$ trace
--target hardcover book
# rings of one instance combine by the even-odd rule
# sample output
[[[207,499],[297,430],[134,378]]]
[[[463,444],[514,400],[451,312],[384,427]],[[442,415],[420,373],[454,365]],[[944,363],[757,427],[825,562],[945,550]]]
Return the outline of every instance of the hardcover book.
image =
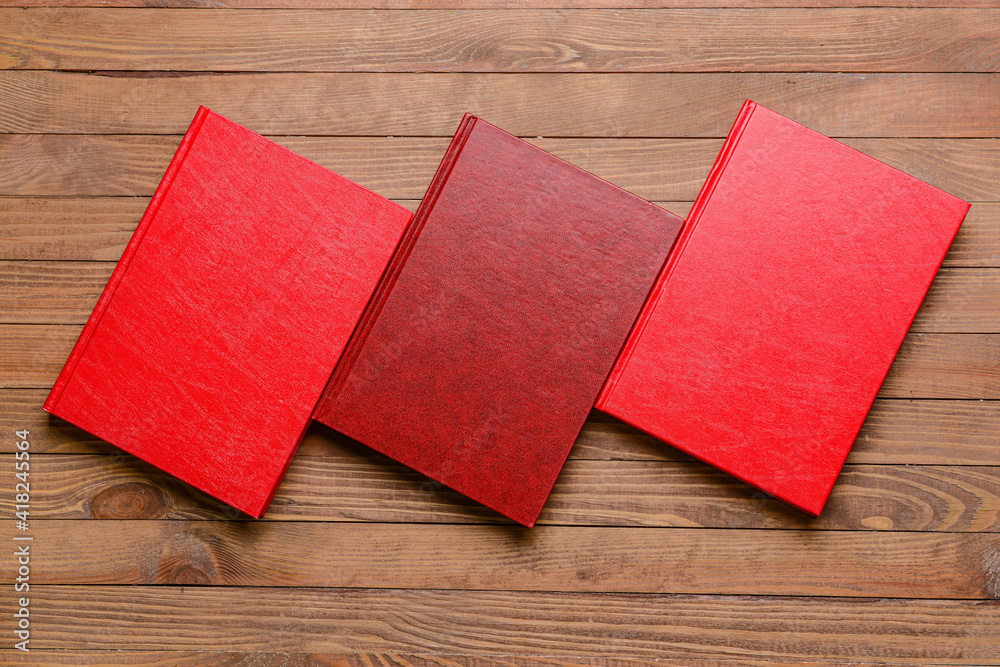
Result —
[[[630,338],[598,400],[596,407],[813,515],[819,514],[913,319],[969,207],[968,203],[749,101],[743,107]]]
[[[534,524],[564,462],[617,357],[681,226],[681,219],[471,115],[466,115],[324,394],[314,418],[527,526]]]
[[[44,405],[44,409],[129,452],[254,517],[263,515],[310,421],[313,410],[411,216],[405,209],[206,109],[200,107]]]

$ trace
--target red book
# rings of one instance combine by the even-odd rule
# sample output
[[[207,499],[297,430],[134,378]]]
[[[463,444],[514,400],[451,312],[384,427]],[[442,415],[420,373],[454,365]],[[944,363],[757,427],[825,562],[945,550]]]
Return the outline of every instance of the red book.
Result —
[[[257,518],[264,513],[309,423],[310,416],[411,215],[407,210],[202,107],[193,121],[46,402],[45,409]]]
[[[316,419],[527,526],[533,525],[671,247],[682,222],[677,217],[472,116],[466,115],[316,411]]]
[[[819,514],[909,327],[969,207],[967,203],[749,101],[744,105],[676,244],[596,407],[813,515]]]

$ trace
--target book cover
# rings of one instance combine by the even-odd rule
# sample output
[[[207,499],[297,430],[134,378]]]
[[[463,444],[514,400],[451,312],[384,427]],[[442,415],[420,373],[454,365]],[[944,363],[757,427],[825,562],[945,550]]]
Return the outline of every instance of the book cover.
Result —
[[[316,420],[527,526],[534,524],[564,462],[617,357],[681,226],[680,218],[470,115],[466,115],[316,411]]]
[[[966,202],[749,101],[743,107],[640,318],[597,403],[598,408],[814,516],[819,514],[913,319],[970,206]]]
[[[307,427],[312,412],[411,216],[407,210],[202,107],[190,126],[43,408],[256,518],[264,513]]]

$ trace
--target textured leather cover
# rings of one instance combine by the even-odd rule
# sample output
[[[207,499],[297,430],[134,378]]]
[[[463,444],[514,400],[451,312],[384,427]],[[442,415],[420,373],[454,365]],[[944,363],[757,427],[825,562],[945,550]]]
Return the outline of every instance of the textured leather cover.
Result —
[[[744,106],[693,209],[676,246],[598,402],[599,408],[813,515],[819,514],[895,355],[969,207],[967,203],[749,101]]]
[[[310,416],[411,216],[407,210],[202,107],[191,125],[46,402],[45,409],[257,518],[264,512],[310,421]]]
[[[316,419],[523,524],[533,525],[680,229],[681,219],[468,114],[463,120],[360,326],[317,409]]]

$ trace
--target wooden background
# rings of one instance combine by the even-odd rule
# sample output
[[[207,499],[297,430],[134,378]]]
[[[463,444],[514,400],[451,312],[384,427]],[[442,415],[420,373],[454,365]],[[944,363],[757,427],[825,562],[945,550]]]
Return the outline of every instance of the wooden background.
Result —
[[[772,0],[762,9],[741,0],[662,0],[643,10],[635,0],[547,0],[499,10],[484,0],[261,0],[149,2],[138,0],[27,0],[28,9],[3,0],[0,19],[0,540],[0,662],[36,664],[279,665],[644,665],[658,660],[1000,664],[1000,9],[987,0],[940,0],[927,9],[917,0]],[[199,103],[204,104],[413,209],[464,111],[476,114],[681,215],[686,214],[745,96],[975,203],[888,378],[822,517],[813,520],[604,416],[592,415],[535,530],[523,529],[322,428],[312,429],[264,521],[244,521],[211,499],[43,413],[39,408]],[[13,652],[14,431],[31,431],[31,655]]]

